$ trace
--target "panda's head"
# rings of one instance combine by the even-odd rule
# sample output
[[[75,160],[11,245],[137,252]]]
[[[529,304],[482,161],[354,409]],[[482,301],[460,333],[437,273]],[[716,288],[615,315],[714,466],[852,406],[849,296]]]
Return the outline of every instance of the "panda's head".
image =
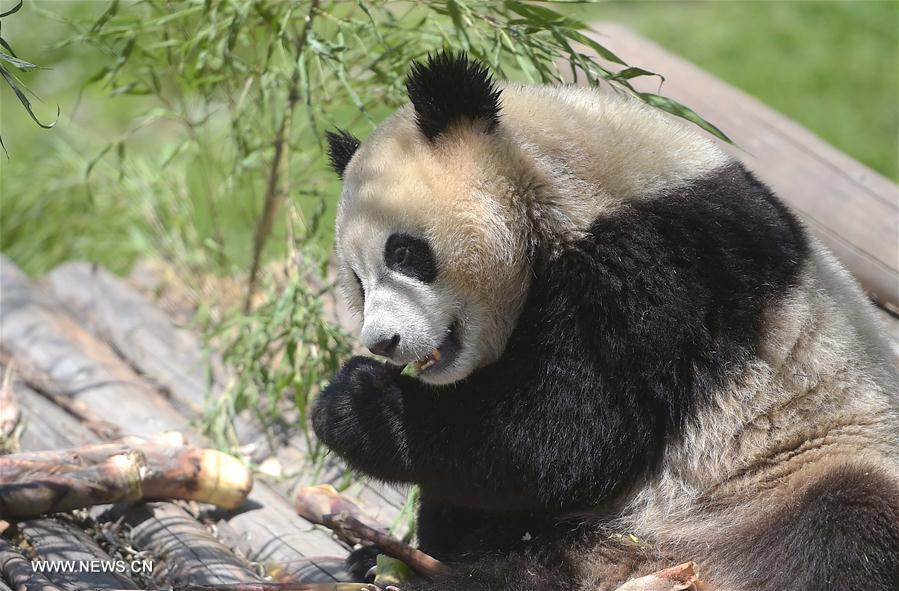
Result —
[[[439,53],[424,64],[414,64],[406,85],[411,104],[400,109],[362,143],[345,132],[328,134],[332,164],[344,182],[337,214],[336,246],[339,280],[351,307],[360,314],[362,344],[397,365],[414,364],[421,379],[434,385],[456,382],[499,357],[514,326],[528,287],[526,212],[519,200],[512,148],[500,122],[501,91],[483,67],[465,57]]]

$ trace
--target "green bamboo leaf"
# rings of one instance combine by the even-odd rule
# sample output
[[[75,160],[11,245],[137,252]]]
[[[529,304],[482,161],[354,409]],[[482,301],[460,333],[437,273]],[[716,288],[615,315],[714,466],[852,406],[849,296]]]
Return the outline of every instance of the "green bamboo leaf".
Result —
[[[646,76],[652,77],[657,76],[664,82],[664,76],[638,67],[629,67],[614,73],[613,72],[612,78],[618,80],[630,80],[637,77]]]
[[[627,66],[625,62],[615,54],[599,43],[577,30],[571,29],[566,29],[563,33],[572,40],[583,44],[591,48],[601,57],[607,60],[620,65]]]
[[[0,59],[9,63],[22,71],[29,71],[37,69],[46,69],[16,57],[0,51]]]
[[[722,140],[728,143],[733,144],[732,140],[722,131],[717,127],[700,116],[696,112],[673,99],[652,93],[637,93],[637,96],[646,102],[646,103],[691,122]]]
[[[90,29],[90,34],[96,34],[102,31],[103,28],[106,24],[111,19],[117,14],[119,6],[119,0],[113,0],[107,8],[95,22]]]
[[[0,13],[0,19],[11,15],[16,13],[22,8],[24,0],[20,0],[17,4],[9,10],[3,13]]]
[[[1,36],[0,37],[0,47],[3,47],[8,53],[14,57],[18,57],[13,50],[6,40]],[[0,23],[1,26],[3,24],[1,23]]]
[[[33,111],[31,104],[24,92],[18,85],[14,76],[0,63],[0,74],[6,81],[17,97],[20,102],[26,110],[33,121],[42,128],[49,129],[55,126],[58,121],[61,111],[57,104],[57,112],[56,119],[52,123],[46,124],[42,123]]]

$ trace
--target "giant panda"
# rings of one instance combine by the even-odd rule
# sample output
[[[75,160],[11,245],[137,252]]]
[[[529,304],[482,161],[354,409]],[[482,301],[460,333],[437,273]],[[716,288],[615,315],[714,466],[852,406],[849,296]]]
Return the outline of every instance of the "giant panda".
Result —
[[[385,361],[352,357],[316,399],[311,414],[315,434],[352,468],[379,480],[420,486],[419,547],[450,565],[447,575],[410,582],[403,590],[602,590],[667,566],[694,559],[709,591],[899,590],[899,376],[883,332],[856,282],[765,185],[703,135],[632,98],[575,86],[530,86],[495,81],[482,65],[462,54],[439,53],[413,65],[407,81],[409,104],[396,111],[362,143],[347,132],[328,133],[332,164],[343,180],[336,225],[338,276],[350,306],[361,316],[361,342]]]

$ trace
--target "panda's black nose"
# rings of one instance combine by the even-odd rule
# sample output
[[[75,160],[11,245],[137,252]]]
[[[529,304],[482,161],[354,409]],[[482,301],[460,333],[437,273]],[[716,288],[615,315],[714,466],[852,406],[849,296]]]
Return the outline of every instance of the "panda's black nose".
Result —
[[[373,354],[386,357],[390,357],[395,351],[400,341],[400,334],[395,334],[388,339],[383,339],[368,348]]]

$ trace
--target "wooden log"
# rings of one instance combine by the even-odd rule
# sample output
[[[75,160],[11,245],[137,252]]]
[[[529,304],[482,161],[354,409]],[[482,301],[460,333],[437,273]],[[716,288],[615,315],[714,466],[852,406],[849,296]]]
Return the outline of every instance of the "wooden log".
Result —
[[[111,564],[112,558],[97,545],[91,537],[64,518],[45,518],[25,521],[18,524],[19,530],[42,561],[58,563],[68,562],[104,564]],[[129,577],[113,569],[106,572],[66,572],[44,573],[51,582],[66,591],[81,591],[88,588],[93,590],[138,589],[137,584]]]
[[[78,419],[80,423],[104,439],[116,438],[121,436],[120,430],[114,425],[103,419],[82,401],[70,397],[65,391],[65,387],[40,369],[35,367],[29,359],[14,360],[12,354],[4,348],[4,343],[0,340],[0,365],[17,364],[20,379],[36,392],[50,401],[53,405]]]
[[[0,579],[5,578],[15,591],[63,591],[54,585],[43,575],[34,571],[29,561],[6,540],[0,537]]]
[[[263,564],[272,565],[279,570],[304,581],[321,582],[348,580],[348,575],[342,562],[314,559],[322,555],[345,558],[349,547],[336,541],[328,531],[317,527],[306,520],[298,517],[282,495],[270,487],[256,485],[247,503],[236,512],[226,514],[216,523],[219,531],[227,525],[231,547],[242,552],[249,560]],[[298,519],[302,525],[297,525]]]
[[[18,398],[22,401],[24,419],[26,426],[21,435],[21,449],[26,450],[54,450],[67,447],[88,445],[97,440],[97,434],[77,420],[70,414],[21,382],[14,382]],[[33,453],[46,453],[38,451]]]
[[[810,230],[842,260],[876,301],[899,308],[899,259],[896,255],[899,242],[899,204],[896,184],[829,145],[805,128],[761,103],[758,99],[733,87],[621,25],[596,22],[594,37],[629,63],[643,66],[666,75],[662,93],[687,105],[718,126],[736,142],[737,147],[722,145],[750,168],[798,213]],[[658,91],[658,79],[631,81],[640,91]]]
[[[131,540],[135,547],[151,550],[153,556],[158,558],[156,576],[161,576],[169,585],[214,585],[259,581],[260,577],[223,545],[202,525],[182,508],[170,503],[146,503],[131,508],[124,515],[124,522],[131,527]]]
[[[211,535],[194,520],[192,526],[173,526],[183,521],[184,511],[168,503],[154,503],[152,511],[135,508],[125,514],[125,520],[140,534],[131,541],[136,548],[148,550],[154,557],[164,552],[166,559],[164,568],[176,573],[187,573],[190,581],[203,581],[220,582],[224,578],[206,574],[202,577],[196,574],[212,570],[218,571],[219,565],[229,565],[225,573],[241,572],[241,580],[256,580],[252,577],[246,579],[242,577],[251,570],[222,545],[210,544]],[[121,443],[95,444],[92,449],[108,452],[120,447]],[[58,426],[75,420],[70,416],[58,416],[50,418]],[[61,543],[58,547],[64,549],[74,549],[82,546],[69,539],[69,543]],[[30,524],[41,523],[46,520],[27,521],[22,526],[27,538]],[[184,548],[200,548],[203,552],[198,556],[185,552]],[[195,563],[199,559],[208,560],[205,566]],[[92,438],[90,432],[80,434],[85,438]],[[169,533],[175,536],[175,541],[167,540]],[[66,444],[72,444],[77,440],[67,440]],[[235,571],[235,564],[240,568]],[[37,421],[31,424],[41,424]],[[36,456],[41,457],[40,451]]]
[[[70,415],[20,382],[15,382],[13,386],[17,397],[22,403],[23,415],[26,425],[21,437],[22,448],[30,450],[48,447],[59,447],[83,444],[96,440],[96,435],[78,422]],[[111,560],[110,556],[101,550],[91,538],[66,521],[49,518],[27,520],[18,524],[19,529],[34,549],[40,559],[50,561],[94,559],[104,561]],[[136,585],[125,575],[117,573],[48,573],[47,578],[54,584],[65,590],[80,591],[86,587],[100,589],[136,589]],[[5,591],[0,584],[0,591]]]
[[[179,329],[152,304],[123,281],[102,270],[97,270],[86,263],[66,263],[49,274],[48,280],[56,295],[83,318],[133,366],[138,368],[156,382],[168,384],[170,399],[188,410],[198,401],[196,380],[181,383],[176,377],[187,375],[192,369],[190,360],[201,359],[203,354],[199,341],[174,335]],[[255,517],[257,510],[252,510],[253,518],[241,513],[231,519],[231,529],[239,540],[253,539],[248,558],[264,563],[298,565],[306,577],[309,561],[304,557],[332,553],[345,554],[346,548],[331,544],[317,549],[299,541],[294,533],[285,530],[279,519]],[[382,484],[367,482],[356,489],[368,509],[377,517],[389,523],[398,515],[405,502],[405,493]],[[309,458],[304,437],[292,437],[289,444],[278,449],[275,456],[291,470],[305,468],[301,484],[312,484]],[[138,356],[141,350],[166,342],[178,343],[177,355],[158,354],[152,363],[142,364]],[[335,460],[330,460],[321,478],[336,485],[345,476],[346,468]],[[259,543],[259,532],[254,530],[262,527],[269,528],[267,535],[275,536],[281,544]],[[118,316],[127,310],[132,320],[127,331],[116,327]],[[277,483],[272,487],[284,497],[291,495],[291,486],[285,483]],[[344,576],[344,571],[328,563],[327,570],[339,577]],[[140,327],[148,321],[154,324],[152,332]],[[98,281],[101,288],[83,288],[93,281]],[[129,339],[142,341],[142,347],[129,343]],[[254,490],[254,494],[268,494]],[[250,432],[246,426],[241,431]],[[283,506],[279,513],[283,516]]]
[[[193,442],[203,442],[200,435],[185,427],[187,420],[118,358],[113,352],[65,316],[59,304],[31,283],[11,262],[0,257],[0,332],[3,336],[3,344],[15,357],[33,360],[33,365],[55,376],[71,398],[83,401],[93,408],[103,408],[106,420],[132,433],[143,434],[172,430],[183,430]],[[327,555],[346,556],[347,549],[334,541],[327,532],[316,529],[294,513],[290,503],[264,482],[258,482],[237,514],[228,518],[234,529],[251,540],[254,546],[276,549],[283,565],[310,556]],[[334,581],[343,571],[329,571],[326,564],[321,569]]]
[[[259,548],[231,527],[227,521],[221,520],[215,524],[216,537],[236,554],[259,565],[271,580],[279,582],[292,582],[296,581],[313,582],[333,582],[335,578],[345,581],[352,580],[346,568],[346,559],[342,556],[304,556],[300,558],[292,557],[286,562],[279,562],[277,556],[263,545]],[[251,560],[249,556],[257,556]]]
[[[207,396],[221,396],[232,377],[216,353],[204,350],[199,339],[189,331],[176,325],[165,313],[138,293],[124,281],[102,268],[89,263],[76,261],[62,264],[47,275],[44,281],[56,298],[96,337],[112,346],[125,362],[162,391],[178,411],[191,418],[201,418]],[[240,443],[267,444],[263,430],[245,417],[237,417],[235,427]],[[273,452],[267,445],[261,445],[253,459],[263,459]]]

